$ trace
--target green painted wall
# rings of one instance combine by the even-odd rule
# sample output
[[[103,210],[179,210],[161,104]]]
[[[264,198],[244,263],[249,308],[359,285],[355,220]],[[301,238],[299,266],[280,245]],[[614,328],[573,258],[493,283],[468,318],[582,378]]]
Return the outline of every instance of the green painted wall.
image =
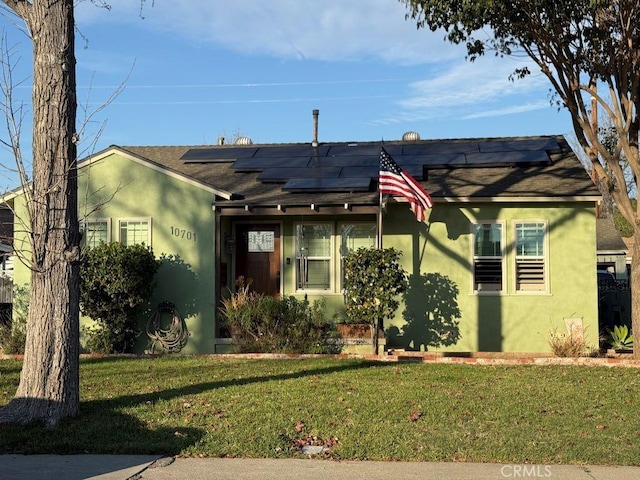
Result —
[[[156,258],[164,258],[164,262],[157,275],[157,286],[151,302],[140,316],[139,325],[142,333],[138,342],[137,351],[143,352],[148,346],[148,338],[145,332],[146,322],[162,300],[173,302],[184,319],[191,335],[183,352],[187,353],[213,351],[215,334],[214,325],[214,215],[211,207],[214,198],[212,193],[119,155],[113,154],[79,170],[79,218],[109,218],[111,223],[111,240],[115,241],[117,237],[118,220],[139,217],[150,217],[152,224],[152,248]],[[15,273],[16,284],[29,284],[29,272],[27,267],[16,264]],[[82,318],[81,325],[92,324],[88,318]]]
[[[214,251],[214,214],[211,206],[214,200],[212,193],[127,158],[116,155],[111,155],[81,170],[79,178],[79,206],[80,218],[111,217],[112,241],[116,239],[118,219],[137,217],[152,217],[152,246],[155,256],[164,260],[157,276],[157,285],[150,307],[141,320],[143,326],[161,301],[169,301],[175,304],[191,335],[183,352],[187,353],[213,350],[215,334],[213,305],[215,256]],[[147,337],[145,333],[140,336],[139,349],[147,348]]]
[[[410,277],[410,289],[395,319],[386,325],[389,346],[434,351],[467,351],[550,352],[548,341],[550,331],[565,332],[565,318],[582,318],[586,341],[595,348],[598,344],[596,261],[596,234],[593,208],[582,204],[516,204],[494,203],[464,208],[438,204],[431,210],[426,223],[420,226],[405,205],[390,205],[384,226],[384,247],[395,247],[403,252],[402,263]],[[471,223],[483,221],[500,220],[505,222],[507,292],[499,294],[477,294],[473,292]],[[514,277],[513,221],[546,221],[548,225],[548,267],[549,291],[544,293],[516,293]],[[451,332],[452,344],[441,341],[436,332]],[[414,235],[416,227],[420,235]]]

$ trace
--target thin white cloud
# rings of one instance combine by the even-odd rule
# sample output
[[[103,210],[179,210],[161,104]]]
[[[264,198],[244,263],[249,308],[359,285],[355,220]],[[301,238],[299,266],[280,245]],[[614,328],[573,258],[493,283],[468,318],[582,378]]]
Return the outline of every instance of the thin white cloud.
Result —
[[[442,35],[425,29],[417,30],[415,23],[404,18],[407,9],[400,2],[388,0],[287,0],[235,0],[231,3],[206,0],[158,0],[152,6],[149,0],[143,5],[141,14],[140,0],[120,0],[113,3],[110,11],[99,9],[86,2],[79,4],[76,14],[78,24],[90,30],[90,25],[95,22],[136,23],[138,28],[148,28],[165,32],[169,35],[185,38],[194,43],[230,50],[242,55],[266,55],[282,59],[300,59],[328,61],[346,61],[376,59],[395,64],[421,64],[459,57],[460,49],[442,41]]]
[[[473,62],[450,62],[441,64],[436,72],[431,72],[427,79],[409,84],[406,96],[397,102],[398,110],[371,123],[375,125],[384,125],[447,117],[451,118],[468,119],[496,117],[549,108],[549,102],[539,99],[544,97],[548,88],[547,79],[542,76],[533,76],[512,81],[508,78],[515,68],[524,64],[516,64],[513,60],[504,58],[486,57]]]
[[[508,78],[515,68],[513,63],[504,58],[486,57],[473,62],[460,62],[443,66],[441,71],[437,75],[410,85],[412,93],[404,100],[400,104],[403,108],[412,109],[466,106],[492,102],[508,96],[523,95],[539,89],[542,85],[546,85],[547,80],[541,77],[528,77],[524,79],[511,81]]]
[[[549,101],[537,101],[533,102],[529,102],[502,108],[498,108],[491,110],[484,110],[461,117],[466,120],[484,118],[500,117],[503,116],[530,112],[545,109],[549,109],[550,105]]]

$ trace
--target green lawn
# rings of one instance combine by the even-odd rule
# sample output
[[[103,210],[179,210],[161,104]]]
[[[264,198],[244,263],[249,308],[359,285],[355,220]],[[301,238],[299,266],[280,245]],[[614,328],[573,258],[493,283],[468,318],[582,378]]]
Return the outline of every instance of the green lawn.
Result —
[[[81,365],[81,415],[49,431],[39,427],[0,426],[0,453],[82,453],[161,454],[195,456],[285,457],[302,456],[301,447],[317,443],[328,447],[323,456],[339,459],[450,461],[552,464],[556,463],[638,465],[640,459],[640,369],[581,366],[490,366],[447,364],[387,363],[350,359],[291,359],[269,360],[199,357],[85,359]],[[20,361],[4,360],[0,362],[0,406],[10,401],[18,384]]]

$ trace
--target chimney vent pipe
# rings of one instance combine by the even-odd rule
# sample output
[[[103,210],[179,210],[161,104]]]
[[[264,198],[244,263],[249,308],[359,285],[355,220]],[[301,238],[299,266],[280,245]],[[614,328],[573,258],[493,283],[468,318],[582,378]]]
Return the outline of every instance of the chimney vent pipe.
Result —
[[[318,122],[319,110],[317,109],[312,110],[313,116],[313,138],[312,145],[313,147],[317,147],[319,145],[318,140]]]

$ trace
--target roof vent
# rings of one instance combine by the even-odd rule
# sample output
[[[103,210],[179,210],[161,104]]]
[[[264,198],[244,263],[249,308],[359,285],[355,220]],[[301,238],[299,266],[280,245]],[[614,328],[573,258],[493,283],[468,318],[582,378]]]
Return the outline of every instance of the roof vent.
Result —
[[[318,147],[319,143],[318,142],[318,122],[319,110],[315,108],[312,112],[313,118],[313,132],[312,147]]]
[[[243,136],[236,138],[235,143],[237,145],[249,145],[253,144],[252,139],[248,137]]]
[[[418,141],[420,140],[420,136],[418,132],[413,131],[409,131],[405,133],[404,133],[402,137],[402,141]]]

